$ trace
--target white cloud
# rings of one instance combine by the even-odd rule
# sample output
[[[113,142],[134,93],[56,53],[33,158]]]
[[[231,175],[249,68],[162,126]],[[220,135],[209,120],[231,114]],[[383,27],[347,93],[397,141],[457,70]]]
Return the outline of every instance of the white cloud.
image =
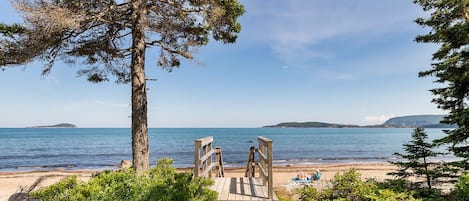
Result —
[[[274,3],[267,4],[261,1],[247,2],[249,23],[244,31],[255,37],[255,40],[267,43],[271,46],[273,54],[286,62],[296,64],[300,64],[314,58],[335,58],[334,52],[322,50],[317,47],[318,44],[326,40],[334,40],[335,37],[348,35],[357,33],[365,35],[369,35],[375,33],[386,33],[394,31],[402,31],[403,28],[402,23],[410,23],[415,17],[417,13],[415,7],[409,6],[413,3],[404,1],[386,0],[377,1],[371,0],[363,0],[343,1],[332,3],[328,0],[300,0],[296,1],[278,1]],[[396,10],[400,11],[396,16]],[[268,19],[260,21],[257,19]]]
[[[366,116],[365,116],[363,121],[364,121],[365,124],[370,125],[382,124],[383,123],[387,120],[395,116],[396,115],[390,114],[382,114],[384,115],[380,115],[372,116],[374,115]]]

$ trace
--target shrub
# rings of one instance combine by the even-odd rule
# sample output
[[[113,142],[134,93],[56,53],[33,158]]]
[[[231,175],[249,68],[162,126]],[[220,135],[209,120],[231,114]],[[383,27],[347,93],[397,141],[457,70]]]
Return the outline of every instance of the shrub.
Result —
[[[306,186],[303,189],[299,190],[299,192],[300,200],[305,201],[309,201],[320,200],[321,193],[320,192],[319,193],[317,189]]]
[[[172,160],[168,159],[163,159],[157,162],[157,166],[149,171],[142,174],[136,174],[134,170],[128,169],[117,171],[106,171],[96,175],[88,182],[82,182],[77,180],[76,176],[70,177],[58,183],[45,188],[45,189],[32,193],[32,196],[41,200],[65,200],[70,201],[81,200],[98,201],[130,200],[135,201],[142,200],[183,201],[187,200],[202,201],[215,201],[217,198],[217,193],[207,188],[214,183],[213,181],[201,178],[193,178],[191,173],[176,173],[175,168],[172,167]]]
[[[375,180],[369,180],[363,181],[360,174],[353,169],[352,169],[342,174],[336,174],[331,182],[332,183],[332,187],[319,192],[315,189],[311,187],[306,187],[300,191],[300,200],[305,201],[321,200],[350,201],[379,201],[383,200],[390,201],[408,201],[417,200],[411,194],[411,193],[395,191],[391,189],[382,188]]]
[[[469,196],[469,174],[468,172],[464,172],[463,174],[459,176],[457,183],[455,185],[455,189],[450,193],[451,200],[458,201],[467,201]]]
[[[442,194],[441,190],[435,188],[429,189],[431,188],[418,188],[414,190],[414,197],[416,198],[420,198],[424,201],[443,201],[447,200],[445,198]]]

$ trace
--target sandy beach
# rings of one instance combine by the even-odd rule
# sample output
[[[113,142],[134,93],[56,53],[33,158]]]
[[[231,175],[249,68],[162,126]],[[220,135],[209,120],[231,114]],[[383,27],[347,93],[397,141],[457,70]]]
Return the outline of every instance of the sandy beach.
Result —
[[[362,174],[363,178],[375,178],[378,180],[382,180],[390,177],[385,174],[392,171],[396,168],[396,167],[387,163],[353,163],[351,164],[329,164],[307,165],[294,165],[278,166],[274,167],[274,176],[273,181],[276,188],[286,187],[288,189],[292,187],[290,180],[298,174],[298,173],[303,172],[308,174],[317,169],[319,169],[323,174],[320,181],[329,181],[336,173],[346,171],[352,168],[354,168]],[[97,172],[97,170],[81,170],[77,171],[51,170],[52,171],[28,172],[0,172],[0,201],[7,200],[12,195],[21,191],[21,189],[29,190],[38,178],[43,177],[42,181],[31,190],[36,190],[57,182],[64,178],[72,175],[76,175],[81,179],[87,181],[93,173]],[[225,168],[225,177],[235,177],[244,176],[244,168],[238,167],[240,168]],[[179,171],[186,171],[189,169],[179,169]]]

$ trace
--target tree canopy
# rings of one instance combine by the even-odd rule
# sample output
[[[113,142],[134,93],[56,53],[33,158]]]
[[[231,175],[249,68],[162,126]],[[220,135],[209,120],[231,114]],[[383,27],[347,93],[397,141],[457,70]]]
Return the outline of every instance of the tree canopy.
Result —
[[[244,7],[236,0],[129,0],[125,1],[105,0],[84,1],[64,0],[13,0],[14,7],[23,14],[24,23],[20,24],[21,29],[10,30],[13,26],[1,29],[12,37],[0,37],[0,66],[16,64],[24,64],[39,59],[45,62],[43,74],[47,75],[51,70],[55,62],[60,59],[67,63],[80,63],[87,67],[77,71],[79,75],[87,76],[88,80],[92,82],[109,81],[112,76],[116,78],[117,83],[131,83],[132,93],[132,139],[133,161],[134,166],[138,172],[149,169],[149,158],[147,126],[147,104],[145,66],[145,59],[146,49],[156,46],[159,51],[159,56],[155,59],[157,65],[169,71],[181,64],[180,59],[193,59],[193,54],[198,48],[207,44],[210,38],[227,43],[234,43],[242,27],[237,20],[244,12]]]
[[[446,136],[436,142],[450,145],[450,151],[463,160],[453,164],[468,170],[469,168],[469,146],[467,143],[469,136],[469,0],[414,0],[414,2],[422,7],[424,11],[430,13],[430,16],[426,18],[417,18],[416,23],[424,27],[431,28],[428,33],[416,37],[416,41],[422,43],[433,43],[439,45],[439,49],[433,54],[433,59],[432,68],[426,71],[420,72],[419,76],[423,77],[428,76],[433,76],[436,78],[435,82],[440,83],[442,87],[432,89],[431,92],[437,97],[432,100],[442,109],[449,111],[449,115],[441,123],[458,125],[455,130],[446,130]]]
[[[110,0],[87,1],[53,0],[40,0],[32,1],[16,0],[13,5],[24,15],[24,28],[21,34],[13,40],[2,40],[0,66],[11,64],[23,64],[31,61],[36,58],[44,60],[47,64],[42,72],[47,75],[57,58],[72,63],[78,61],[84,64],[89,68],[78,70],[79,75],[86,75],[91,82],[109,81],[109,75],[114,75],[119,83],[126,83],[130,81],[130,74],[129,61],[132,51],[131,43],[132,37],[131,33],[133,20],[131,15],[133,11],[132,1],[122,3]],[[241,28],[236,19],[244,12],[244,8],[235,0],[149,0],[144,2],[145,6],[138,12],[145,13],[146,17],[144,22],[146,41],[146,47],[156,46],[160,48],[160,55],[156,64],[168,70],[180,65],[180,58],[192,59],[194,51],[199,47],[207,44],[210,36],[225,43],[234,43]],[[9,34],[13,30],[18,29],[18,24],[7,29]]]

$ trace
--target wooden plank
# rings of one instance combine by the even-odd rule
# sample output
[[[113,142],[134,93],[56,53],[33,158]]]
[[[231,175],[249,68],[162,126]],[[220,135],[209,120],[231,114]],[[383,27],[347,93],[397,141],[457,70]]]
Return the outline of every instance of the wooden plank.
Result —
[[[272,142],[272,140],[268,138],[262,136],[258,136],[258,140],[264,142],[264,143],[271,142]]]
[[[198,177],[199,175],[200,161],[199,163],[200,159],[199,161],[200,154],[199,151],[200,153],[200,142],[196,140],[195,142],[194,157],[194,177]]]
[[[212,150],[210,151],[200,158],[199,163],[203,163],[211,156],[215,153],[215,150]]]
[[[211,165],[207,167],[199,176],[202,177],[206,177],[209,172],[218,164],[215,163],[211,163],[213,164],[209,164]]]
[[[268,159],[266,155],[260,150],[258,150],[258,153],[260,157],[259,156],[259,160],[267,160]]]
[[[249,188],[248,190],[249,185],[247,185],[248,181],[249,181],[247,177],[241,177],[238,179],[239,193],[238,200],[251,200],[251,195],[249,193]]]
[[[213,142],[213,137],[211,136],[209,136],[204,138],[198,139],[195,141],[200,142],[200,146],[202,147],[212,142]]]
[[[214,179],[215,183],[214,184],[211,188],[213,190],[219,192],[221,192],[221,190],[223,187],[223,178],[218,178],[218,177]]]
[[[273,161],[272,150],[272,141],[270,140],[271,141],[267,141],[268,163],[267,161],[268,165],[268,187],[267,185],[268,191],[268,197],[269,199],[273,199],[273,193],[274,195],[273,188],[273,170],[272,165]]]
[[[257,196],[256,190],[254,186],[254,184],[251,180],[253,179],[251,178],[246,178],[247,181],[246,186],[248,186],[248,188],[247,192],[250,197],[250,200],[260,200],[262,199]]]
[[[259,170],[261,178],[266,179],[267,179],[269,175],[267,175],[266,171],[264,169],[263,165],[258,165]]]
[[[231,178],[230,177],[229,186],[229,195],[228,199],[231,200],[237,200],[237,178],[235,177]]]
[[[223,187],[221,191],[220,193],[219,191],[219,200],[228,200],[229,194],[229,184],[230,178],[223,178]]]
[[[261,179],[258,178],[254,178],[253,181],[253,185],[254,183],[255,190],[257,194],[256,196],[262,200],[266,200],[264,199],[268,198],[266,190],[266,187],[261,183],[263,183]]]
[[[249,196],[247,195],[245,189],[246,191],[244,184],[245,186],[245,182],[244,177],[239,177],[238,179],[237,186],[239,195],[238,200],[249,200]]]
[[[257,199],[258,200],[263,200],[265,197],[263,192],[264,192],[262,188],[264,187],[258,183],[258,178],[250,178],[250,184],[251,190],[253,194],[252,197]]]

